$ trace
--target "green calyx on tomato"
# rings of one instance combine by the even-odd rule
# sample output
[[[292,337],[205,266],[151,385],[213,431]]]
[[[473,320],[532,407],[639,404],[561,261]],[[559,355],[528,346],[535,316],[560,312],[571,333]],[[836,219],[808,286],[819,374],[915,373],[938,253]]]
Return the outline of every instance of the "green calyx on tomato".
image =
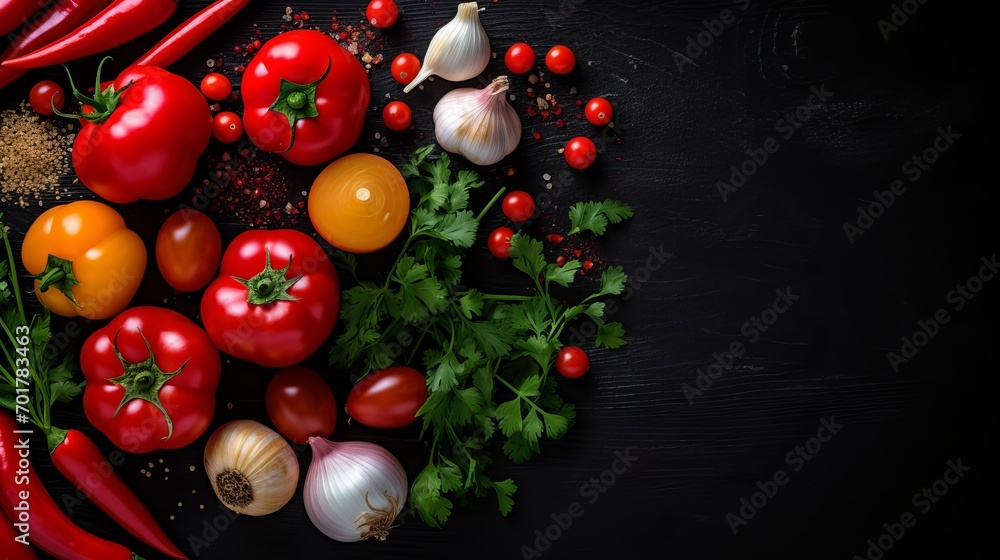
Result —
[[[162,413],[166,421],[168,433],[163,439],[169,439],[173,432],[173,422],[160,400],[159,393],[164,384],[173,377],[181,373],[187,363],[187,360],[176,371],[169,373],[163,372],[157,365],[154,358],[152,347],[146,337],[137,329],[149,352],[148,356],[145,360],[135,363],[129,362],[121,353],[118,346],[118,338],[119,330],[115,337],[113,343],[113,350],[124,369],[123,375],[108,379],[109,383],[121,386],[125,390],[125,394],[115,411],[114,416],[131,400],[140,399],[150,403]]]
[[[82,307],[77,301],[72,291],[73,286],[80,284],[73,272],[73,262],[49,254],[47,260],[45,271],[33,277],[41,282],[36,289],[41,292],[45,292],[51,287],[55,287],[61,292],[74,304],[78,307]]]
[[[94,110],[80,113],[66,113],[60,112],[53,103],[53,112],[60,116],[73,119],[85,119],[91,122],[100,123],[106,120],[114,111],[118,104],[122,93],[134,82],[130,82],[116,91],[113,83],[102,90],[101,74],[104,63],[112,57],[103,57],[98,67],[93,97],[89,97],[78,90],[69,71],[65,66],[70,84],[71,93],[78,101]]]
[[[288,119],[291,135],[291,139],[286,151],[292,148],[295,138],[296,124],[299,119],[318,117],[320,113],[316,105],[316,88],[328,75],[332,66],[332,61],[328,56],[328,63],[326,69],[320,78],[308,84],[298,84],[280,77],[279,95],[268,109],[283,114]]]
[[[245,279],[233,276],[235,280],[247,288],[247,304],[264,305],[280,300],[291,301],[300,299],[289,294],[288,291],[303,275],[288,279],[286,276],[291,267],[293,255],[289,254],[289,263],[283,269],[274,269],[271,265],[269,249],[265,247],[265,268],[250,279]]]

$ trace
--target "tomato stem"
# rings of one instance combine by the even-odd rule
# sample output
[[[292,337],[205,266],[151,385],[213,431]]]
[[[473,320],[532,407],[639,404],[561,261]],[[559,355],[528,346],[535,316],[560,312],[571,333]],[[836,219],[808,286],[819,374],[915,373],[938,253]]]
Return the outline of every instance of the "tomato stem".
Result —
[[[89,106],[95,110],[91,112],[71,113],[63,113],[54,109],[55,114],[66,118],[75,119],[82,118],[92,122],[99,123],[104,121],[113,113],[119,102],[122,93],[135,82],[130,82],[116,91],[113,85],[103,90],[101,88],[101,74],[104,63],[111,58],[106,56],[101,61],[97,70],[95,90],[93,96],[89,97],[78,90],[73,80],[72,75],[67,67],[63,65],[66,70],[70,84],[71,93],[81,104]]]
[[[300,84],[281,78],[279,82],[279,94],[268,110],[283,114],[287,118],[290,129],[290,139],[287,149],[291,149],[294,144],[297,120],[319,116],[319,111],[316,105],[316,90],[318,86],[328,75],[332,67],[332,59],[328,58],[328,64],[320,78],[313,82],[306,84]]]
[[[124,405],[134,399],[141,399],[155,406],[164,416],[168,429],[168,434],[163,439],[169,439],[172,434],[173,426],[171,418],[160,401],[159,392],[163,385],[174,376],[180,374],[188,362],[186,361],[176,371],[168,373],[161,370],[156,364],[152,348],[149,342],[139,329],[137,330],[149,353],[147,358],[141,362],[133,363],[124,358],[120,351],[118,344],[121,328],[116,333],[113,343],[113,349],[123,368],[123,375],[107,380],[111,383],[119,385],[126,391],[114,414],[117,415]]]
[[[265,305],[279,300],[290,301],[298,300],[298,298],[289,294],[288,291],[303,275],[288,279],[286,275],[291,267],[293,255],[290,254],[288,263],[283,269],[274,269],[271,264],[269,249],[265,247],[265,266],[263,270],[248,280],[233,276],[233,279],[245,286],[247,290],[247,303],[257,305]]]

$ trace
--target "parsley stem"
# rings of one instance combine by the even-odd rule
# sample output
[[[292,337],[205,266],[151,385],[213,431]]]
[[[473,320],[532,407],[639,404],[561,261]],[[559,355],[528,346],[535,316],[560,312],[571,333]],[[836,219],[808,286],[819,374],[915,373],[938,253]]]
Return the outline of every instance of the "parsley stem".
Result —
[[[408,366],[413,363],[417,353],[419,350],[424,339],[430,330],[430,328],[434,321],[433,321],[422,329],[421,333],[416,342],[410,355],[405,363]]]
[[[476,218],[477,225],[481,221],[485,214],[496,202],[506,190],[506,187],[501,187],[485,207],[484,207]]]
[[[531,296],[517,295],[488,294],[487,294],[482,294],[482,298],[485,300],[502,301],[527,301],[531,299]],[[463,294],[463,295],[468,292],[460,292],[455,295]]]
[[[514,386],[501,376],[494,371],[493,376],[499,380],[517,395],[518,399],[522,400],[528,403],[530,406],[543,415],[547,413],[534,402],[530,398],[522,396],[519,390],[514,387]]]

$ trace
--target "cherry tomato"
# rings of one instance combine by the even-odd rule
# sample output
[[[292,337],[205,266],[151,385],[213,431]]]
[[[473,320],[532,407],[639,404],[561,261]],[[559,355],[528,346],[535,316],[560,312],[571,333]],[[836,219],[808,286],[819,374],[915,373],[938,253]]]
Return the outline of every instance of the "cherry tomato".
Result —
[[[511,244],[511,238],[514,234],[512,229],[505,227],[499,227],[491,233],[488,243],[488,248],[493,255],[498,258],[509,258],[509,251]]]
[[[392,26],[398,19],[398,8],[396,4],[393,0],[372,0],[369,4],[366,11],[366,18],[373,26],[381,28],[387,28]]]
[[[555,365],[558,372],[563,376],[567,378],[578,378],[589,370],[589,359],[585,351],[578,347],[574,346],[566,346],[561,349],[557,355]]]
[[[415,77],[420,70],[421,64],[418,58],[413,53],[401,53],[395,57],[391,65],[391,73],[394,79],[400,83],[405,85],[410,83]]]
[[[278,432],[298,445],[306,445],[308,439],[313,436],[327,438],[333,433],[337,418],[337,406],[332,390],[324,379],[313,370],[302,366],[293,366],[279,370],[270,381],[266,390],[265,399],[268,415]]]
[[[213,136],[218,140],[224,143],[232,143],[239,139],[242,135],[244,130],[242,121],[238,115],[232,112],[224,111],[217,114],[213,119]]]
[[[62,110],[65,102],[65,95],[63,90],[59,84],[50,80],[44,80],[35,84],[31,89],[29,93],[29,102],[33,109],[40,114],[45,115],[50,115],[54,114],[52,108],[53,103],[57,110]]]
[[[347,413],[354,419],[367,426],[379,428],[397,428],[416,422],[416,413],[428,398],[425,376],[415,369],[403,366],[394,366],[370,373],[354,386],[347,397],[346,406]]]
[[[504,199],[502,203],[502,210],[506,217],[512,221],[519,223],[528,220],[534,213],[536,209],[536,205],[531,195],[523,191],[511,191]]]
[[[410,126],[412,116],[410,107],[405,102],[399,101],[391,101],[384,109],[382,114],[383,120],[387,127],[395,131],[400,131],[404,130]]]
[[[232,85],[230,80],[225,75],[215,72],[211,72],[202,79],[200,86],[200,90],[205,97],[211,100],[220,101],[227,99],[232,94]]]
[[[157,264],[162,276],[171,287],[183,292],[195,291],[205,287],[214,277],[220,263],[222,251],[221,236],[214,222],[207,215],[192,209],[182,209],[170,215],[160,228],[157,236],[155,250]]]
[[[595,125],[600,126],[606,125],[611,121],[613,114],[613,110],[610,102],[603,98],[597,97],[589,101],[585,108],[585,114],[588,121]]]
[[[571,49],[563,45],[556,45],[547,52],[545,62],[548,69],[556,74],[566,74],[570,72],[574,69],[576,62],[575,56]]]
[[[566,161],[571,167],[581,170],[585,169],[596,161],[597,152],[596,147],[592,141],[585,137],[573,137],[566,145],[564,152],[564,157]]]
[[[536,61],[536,56],[534,50],[526,43],[520,42],[512,45],[507,51],[504,59],[507,67],[513,74],[523,74],[534,68]]]

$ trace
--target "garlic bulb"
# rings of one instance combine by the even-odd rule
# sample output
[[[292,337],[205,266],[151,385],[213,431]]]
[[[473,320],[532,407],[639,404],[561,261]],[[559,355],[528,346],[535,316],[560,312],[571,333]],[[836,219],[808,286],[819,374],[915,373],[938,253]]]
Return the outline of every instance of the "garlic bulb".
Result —
[[[436,138],[440,146],[447,151],[463,155],[472,163],[484,166],[496,163],[512,152],[519,143],[522,129],[519,117],[514,109],[506,102],[504,93],[508,90],[509,85],[507,76],[500,76],[484,89],[466,88],[456,89],[444,95],[435,107],[433,114]]]
[[[477,2],[467,2],[459,4],[456,16],[448,23],[439,29],[432,38],[424,57],[423,64],[414,79],[403,90],[408,93],[432,74],[450,81],[461,81],[471,79],[479,75],[487,66],[491,57],[489,41],[478,15],[479,9]]]
[[[281,435],[260,423],[252,420],[235,420],[220,426],[208,440],[204,455],[204,466],[216,494],[227,507],[238,513],[254,516],[268,515],[281,508],[292,498],[297,486],[299,475],[299,466],[294,451]]]
[[[363,441],[335,442],[319,437],[311,437],[308,442],[312,449],[313,457],[307,473],[303,494],[306,511],[313,524],[328,537],[343,542],[353,542],[373,537],[379,540],[385,540],[400,510],[405,504],[408,493],[408,484],[405,471],[397,459],[383,447]]]

